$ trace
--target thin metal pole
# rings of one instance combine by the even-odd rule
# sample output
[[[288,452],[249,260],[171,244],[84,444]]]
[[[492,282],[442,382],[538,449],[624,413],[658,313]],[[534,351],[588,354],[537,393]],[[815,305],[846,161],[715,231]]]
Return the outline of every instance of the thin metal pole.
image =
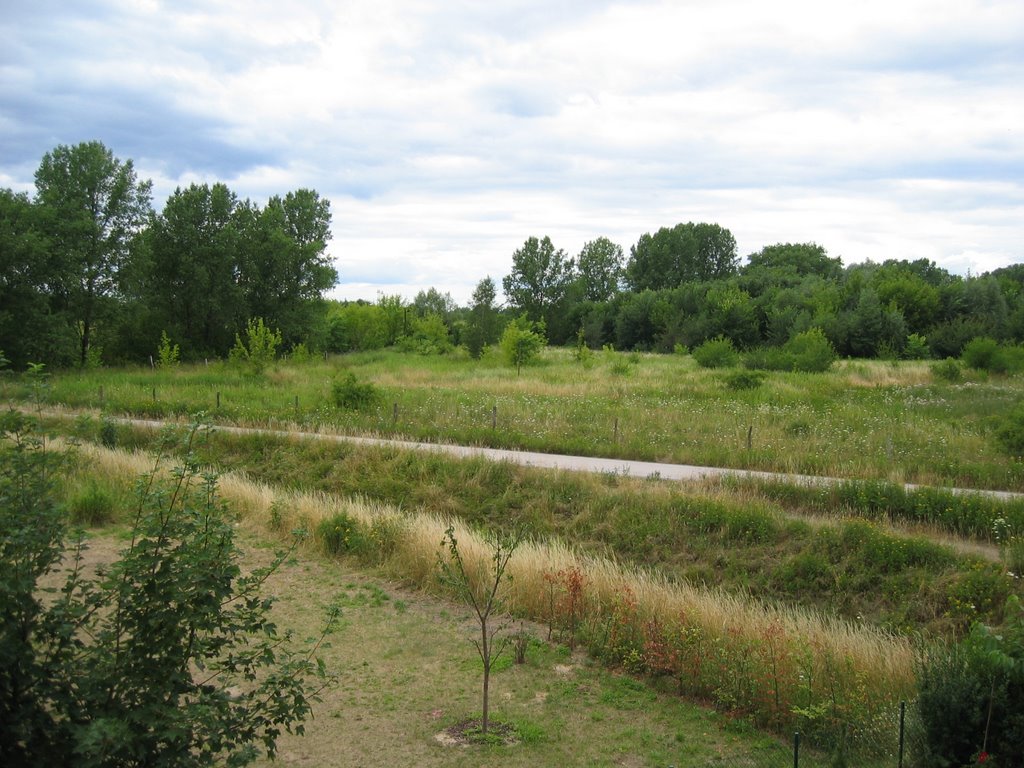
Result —
[[[794,768],[799,768],[799,759],[800,737],[800,733],[795,731],[794,736]]]

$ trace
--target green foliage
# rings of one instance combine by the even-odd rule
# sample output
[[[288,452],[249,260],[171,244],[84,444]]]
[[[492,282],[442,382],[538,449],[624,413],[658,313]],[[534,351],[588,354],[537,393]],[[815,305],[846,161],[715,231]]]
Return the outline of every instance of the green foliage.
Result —
[[[176,367],[180,364],[180,350],[178,344],[172,344],[170,339],[165,331],[162,331],[159,345],[157,351],[157,358],[158,364],[161,369],[168,369]]]
[[[95,480],[90,478],[67,499],[66,508],[71,522],[78,525],[94,527],[106,524],[113,520],[116,513],[117,499],[110,491]]]
[[[347,371],[340,380],[335,381],[332,385],[332,398],[336,407],[344,410],[357,411],[371,408],[381,401],[381,395],[371,382],[360,382],[352,371]]]
[[[929,358],[931,354],[927,338],[925,336],[915,333],[911,333],[907,338],[902,354],[903,359],[912,360],[924,360]]]
[[[229,358],[232,362],[241,363],[247,363],[253,372],[258,375],[263,373],[266,368],[276,359],[277,350],[282,342],[282,336],[280,330],[273,330],[265,325],[263,318],[256,318],[247,321],[244,341],[240,335],[236,334],[235,339],[235,344],[230,353]]]
[[[797,334],[783,347],[783,351],[792,358],[792,370],[803,372],[814,372],[818,373],[826,371],[831,367],[836,358],[836,353],[831,343],[820,328],[813,328],[802,333]]]
[[[413,318],[411,332],[399,339],[398,346],[403,351],[412,352],[423,355],[438,355],[450,352],[453,348],[448,327],[441,316],[437,314],[431,313],[421,317]]]
[[[766,375],[763,371],[751,370],[739,370],[727,374],[724,380],[726,385],[729,389],[738,391],[755,389],[761,386],[765,379]]]
[[[1004,351],[999,342],[994,339],[986,337],[976,337],[969,342],[964,349],[961,358],[966,367],[997,373],[1006,373],[1009,364]]]
[[[692,355],[695,361],[703,368],[722,368],[735,366],[739,361],[739,355],[730,339],[719,336],[705,342],[693,350]]]
[[[930,366],[930,370],[933,377],[937,380],[949,383],[955,383],[961,381],[963,376],[962,369],[958,361],[951,357],[949,357],[944,360],[934,363]]]
[[[310,364],[313,359],[313,355],[305,343],[301,342],[292,346],[291,350],[288,354],[288,359],[292,364],[301,366]]]
[[[531,322],[525,314],[509,323],[502,335],[498,344],[507,363],[515,367],[519,376],[522,366],[536,359],[546,344],[543,325]]]
[[[479,568],[465,561],[456,539],[454,526],[449,525],[440,546],[446,551],[438,560],[441,582],[474,611],[479,627],[479,638],[474,640],[483,668],[481,733],[487,734],[489,723],[489,681],[492,668],[507,648],[512,639],[507,635],[497,636],[503,627],[494,623],[495,618],[506,610],[502,590],[511,577],[507,572],[508,563],[524,537],[523,531],[503,532],[492,532],[485,537],[490,557],[487,567]]]
[[[996,428],[995,432],[996,440],[1004,452],[1015,457],[1024,457],[1024,404],[1020,404],[1002,419]]]
[[[339,512],[331,517],[323,520],[318,524],[316,532],[322,548],[328,555],[335,556],[347,554],[365,554],[368,550],[368,544],[366,534],[362,526],[349,515],[343,512]]]
[[[116,562],[93,573],[83,568],[84,541],[71,541],[68,568],[59,568],[67,544],[64,516],[53,495],[55,458],[44,450],[29,421],[13,413],[3,416],[3,459],[0,463],[0,639],[0,762],[6,765],[160,766],[245,765],[263,752],[273,757],[281,730],[300,732],[316,695],[313,685],[328,676],[311,649],[297,650],[287,635],[281,636],[268,615],[271,601],[260,594],[263,584],[288,555],[282,552],[269,567],[247,575],[240,572],[233,522],[218,497],[215,475],[199,476],[190,457],[166,485],[151,474],[141,481],[129,541]],[[42,600],[41,579],[48,577],[61,585]]]
[[[1024,764],[1024,713],[1019,704],[1024,700],[1024,613],[1018,598],[1012,596],[1006,606],[1007,622],[998,632],[977,623],[963,642],[956,646],[936,649],[924,659],[919,672],[919,694],[916,703],[916,727],[912,732],[917,743],[917,766],[924,768],[966,765],[990,760],[996,765],[1018,767]]]

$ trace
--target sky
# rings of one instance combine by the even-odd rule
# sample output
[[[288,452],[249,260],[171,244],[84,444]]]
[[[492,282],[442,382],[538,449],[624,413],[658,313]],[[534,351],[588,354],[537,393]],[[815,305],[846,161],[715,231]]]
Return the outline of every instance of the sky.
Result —
[[[499,285],[526,238],[548,236],[571,257],[596,237],[608,237],[628,251],[642,234],[688,221],[717,223],[733,232],[741,258],[777,242],[816,242],[845,263],[926,258],[957,274],[978,274],[1024,260],[1024,1],[978,0],[781,0],[591,1],[579,0],[223,0],[0,0],[0,187],[33,193],[34,173],[46,151],[97,139],[153,183],[153,203],[158,212],[177,186],[221,182],[256,203],[306,187],[331,200],[333,236],[328,249],[341,276],[332,298],[368,299],[435,288],[465,305],[478,281],[489,275]]]

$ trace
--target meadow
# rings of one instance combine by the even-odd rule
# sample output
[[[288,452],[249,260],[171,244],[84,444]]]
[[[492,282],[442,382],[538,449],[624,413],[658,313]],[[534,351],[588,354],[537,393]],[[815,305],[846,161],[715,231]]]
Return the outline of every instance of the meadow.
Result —
[[[440,595],[435,566],[444,525],[455,521],[478,557],[487,558],[479,532],[513,525],[527,528],[533,538],[517,555],[510,607],[564,644],[583,647],[610,666],[775,733],[805,732],[822,747],[850,746],[864,754],[893,755],[897,703],[914,695],[916,664],[931,645],[958,638],[977,620],[999,626],[1007,596],[1022,595],[1024,501],[956,495],[946,488],[905,490],[903,482],[1020,490],[1020,463],[1000,453],[992,435],[1000,414],[1017,403],[1021,381],[971,376],[957,385],[935,379],[926,363],[843,362],[827,374],[772,373],[757,389],[735,390],[721,372],[698,369],[687,356],[597,355],[584,365],[562,350],[548,350],[541,362],[518,375],[495,359],[430,358],[386,352],[280,365],[259,377],[218,362],[170,369],[100,370],[59,374],[40,386],[24,379],[4,381],[5,396],[45,412],[70,409],[49,425],[85,440],[93,462],[69,494],[69,508],[89,523],[91,505],[105,508],[104,472],[130,477],[132,450],[156,450],[161,438],[152,430],[116,425],[104,415],[178,418],[204,409],[214,423],[292,428],[837,476],[848,480],[832,487],[733,480],[691,485],[547,471],[405,451],[262,435],[212,434],[199,448],[199,459],[221,472],[224,496],[255,529],[274,537],[301,526],[312,533],[318,551]],[[379,395],[366,409],[346,410],[334,406],[332,385],[349,372]],[[347,531],[345,546],[331,543],[330,529]],[[94,442],[128,451],[88,448]]]
[[[202,410],[218,423],[249,425],[294,425],[304,428],[486,446],[944,486],[1024,491],[1024,467],[1000,451],[992,431],[1021,397],[1020,381],[976,372],[953,384],[936,378],[927,362],[841,361],[828,374],[772,373],[759,387],[732,389],[727,373],[699,368],[689,356],[598,353],[578,363],[569,350],[547,349],[539,362],[518,375],[493,353],[476,362],[463,354],[421,356],[385,350],[279,366],[259,377],[222,362],[163,369],[101,369],[60,374],[44,396],[49,402],[138,416],[183,418]],[[332,385],[347,373],[374,386],[378,399],[374,407],[351,411],[333,407]],[[9,395],[20,400],[30,396],[25,384],[6,382]]]

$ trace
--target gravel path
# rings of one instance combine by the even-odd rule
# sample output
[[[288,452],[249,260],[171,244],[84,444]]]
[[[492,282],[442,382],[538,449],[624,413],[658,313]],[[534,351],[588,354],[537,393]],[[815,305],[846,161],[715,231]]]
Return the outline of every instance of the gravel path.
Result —
[[[263,434],[302,439],[317,440],[442,453],[457,457],[480,457],[495,461],[505,461],[523,466],[601,474],[615,474],[628,477],[692,482],[707,479],[731,478],[787,482],[808,485],[829,485],[844,482],[843,478],[780,473],[761,471],[592,457],[575,456],[514,450],[350,436],[327,433],[218,425],[214,429],[241,434]],[[1024,499],[1024,494],[1015,492],[959,488],[945,488],[954,494],[977,494],[1005,500]],[[165,426],[165,422],[149,420],[118,418],[116,422],[159,429]],[[912,490],[925,487],[913,484],[904,484],[905,489]]]

